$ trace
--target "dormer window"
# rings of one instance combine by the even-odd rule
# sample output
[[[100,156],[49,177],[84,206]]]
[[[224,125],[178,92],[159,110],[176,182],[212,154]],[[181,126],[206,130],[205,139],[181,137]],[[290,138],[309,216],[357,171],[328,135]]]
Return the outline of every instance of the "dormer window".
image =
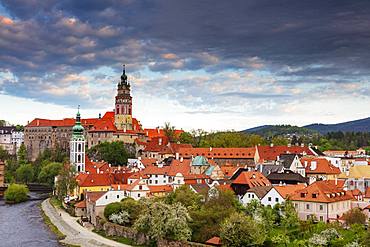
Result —
[[[315,193],[313,193],[312,196],[312,198],[317,198],[317,194]]]
[[[301,193],[300,195],[302,199],[303,198],[305,197],[305,193]]]

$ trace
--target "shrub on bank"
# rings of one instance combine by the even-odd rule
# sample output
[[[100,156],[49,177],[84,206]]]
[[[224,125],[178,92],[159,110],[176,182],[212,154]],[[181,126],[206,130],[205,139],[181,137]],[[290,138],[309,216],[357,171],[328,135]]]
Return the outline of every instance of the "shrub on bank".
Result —
[[[25,185],[21,184],[11,184],[7,189],[5,192],[4,197],[7,203],[19,203],[27,200],[28,198],[28,194],[29,190],[28,189]]]

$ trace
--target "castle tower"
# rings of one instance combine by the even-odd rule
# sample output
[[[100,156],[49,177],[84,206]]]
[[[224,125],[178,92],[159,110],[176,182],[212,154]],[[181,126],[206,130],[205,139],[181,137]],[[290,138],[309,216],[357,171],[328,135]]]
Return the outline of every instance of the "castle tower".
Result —
[[[85,143],[84,132],[84,128],[81,124],[81,117],[79,111],[79,106],[78,108],[78,112],[76,116],[76,121],[75,125],[72,130],[73,131],[72,136],[70,143],[70,163],[75,166],[75,170],[78,172],[85,172]]]
[[[133,129],[132,120],[132,98],[130,94],[130,85],[127,81],[127,76],[125,72],[125,65],[123,65],[123,72],[121,76],[121,80],[118,84],[117,95],[115,98],[115,125],[118,130],[131,130]]]

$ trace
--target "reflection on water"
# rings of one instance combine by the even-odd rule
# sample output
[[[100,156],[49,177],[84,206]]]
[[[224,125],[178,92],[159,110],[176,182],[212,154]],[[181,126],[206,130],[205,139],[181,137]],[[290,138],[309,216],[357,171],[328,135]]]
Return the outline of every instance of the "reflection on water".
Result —
[[[0,199],[0,246],[3,247],[40,247],[59,246],[59,245],[55,236],[43,222],[39,207],[40,201],[35,200],[13,205],[6,205],[2,199]],[[30,196],[33,198],[37,197],[37,193]]]

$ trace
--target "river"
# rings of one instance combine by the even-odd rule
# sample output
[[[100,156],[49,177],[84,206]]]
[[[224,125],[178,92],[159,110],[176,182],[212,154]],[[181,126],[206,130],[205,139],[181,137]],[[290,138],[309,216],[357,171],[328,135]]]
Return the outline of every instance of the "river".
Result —
[[[44,223],[41,214],[39,206],[42,200],[31,200],[23,203],[12,205],[6,205],[2,198],[0,200],[0,247],[59,247],[56,237],[48,228]],[[39,194],[32,193],[31,198],[38,198]]]

